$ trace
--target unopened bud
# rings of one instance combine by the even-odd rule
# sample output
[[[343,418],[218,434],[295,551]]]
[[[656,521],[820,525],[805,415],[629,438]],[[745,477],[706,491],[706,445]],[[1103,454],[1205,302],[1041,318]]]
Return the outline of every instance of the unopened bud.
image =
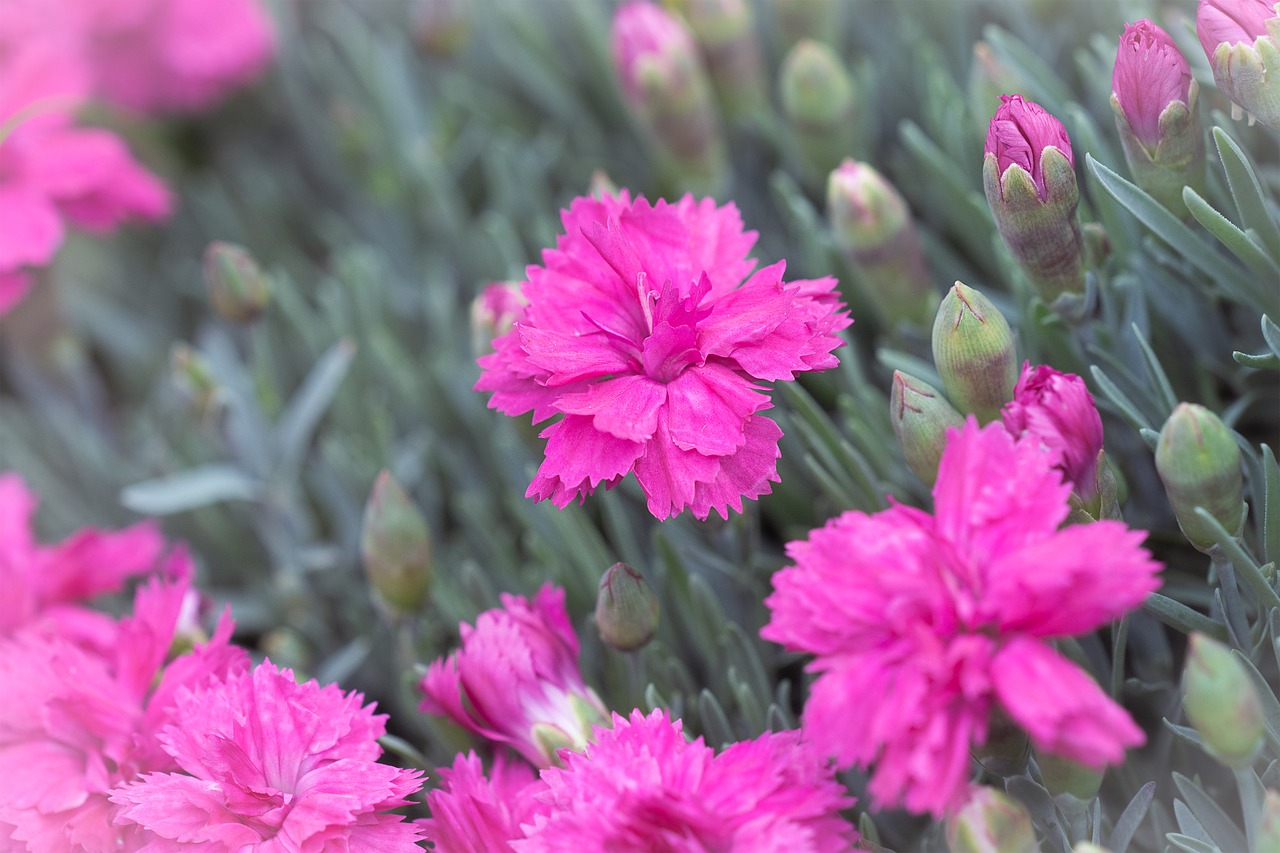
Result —
[[[602,640],[612,647],[624,651],[631,651],[642,647],[648,643],[656,630],[660,609],[658,599],[641,574],[626,564],[619,562],[609,568],[600,581],[595,613],[595,618]]]
[[[930,488],[936,482],[939,462],[946,445],[946,433],[949,428],[960,428],[965,418],[948,401],[943,393],[926,383],[900,371],[894,371],[890,401],[891,423],[909,468]]]
[[[270,283],[246,249],[231,243],[216,241],[209,244],[204,254],[204,278],[212,305],[219,315],[232,322],[246,324],[255,320],[267,306],[270,296]]]
[[[1085,292],[1082,235],[1078,215],[1079,195],[1070,140],[1062,124],[1036,103],[1025,101],[1020,95],[1005,95],[989,126],[985,149],[983,172],[984,190],[998,230],[1011,254],[1044,304],[1064,313],[1077,309]]]
[[[916,229],[906,202],[893,186],[871,166],[847,158],[829,177],[827,187],[827,207],[836,242],[857,273],[856,280],[890,330],[902,321],[925,327],[935,314],[939,297],[933,286]]]
[[[1164,485],[1171,507],[1184,534],[1195,547],[1206,553],[1215,546],[1217,539],[1210,525],[1194,511],[1201,506],[1230,534],[1238,537],[1242,533],[1247,510],[1244,501],[1240,451],[1231,430],[1212,412],[1197,404],[1180,403],[1162,427],[1155,454],[1156,469]]]
[[[1069,521],[1073,523],[1085,523],[1098,520],[1122,520],[1122,513],[1120,507],[1120,492],[1118,479],[1103,450],[1099,450],[1093,472],[1091,486],[1079,491],[1079,487],[1072,492],[1069,500],[1072,512]]]
[[[190,413],[202,423],[210,423],[221,413],[223,405],[223,391],[203,354],[184,343],[175,343],[170,351],[170,375],[174,385]]]
[[[945,832],[948,849],[953,853],[1040,853],[1031,816],[1021,804],[995,789],[983,786],[975,788],[969,801],[946,821]]]
[[[1045,788],[1053,795],[1068,794],[1080,800],[1090,800],[1097,794],[1103,780],[1103,773],[1055,754],[1036,750],[1035,757]]]
[[[838,55],[828,44],[806,38],[794,45],[783,63],[780,74],[780,95],[783,109],[795,141],[801,167],[812,179],[826,175],[858,146],[855,107],[856,94],[853,81]]]
[[[680,13],[687,22],[703,52],[709,76],[719,100],[729,117],[741,117],[767,106],[767,95],[763,61],[750,0],[667,0],[668,5]]]
[[[1001,407],[1011,400],[1018,375],[1012,329],[1000,311],[981,293],[957,281],[940,305],[932,330],[932,347],[934,359],[946,396],[961,413],[974,413],[982,424],[999,418]]]
[[[494,340],[510,332],[521,315],[527,302],[518,283],[495,282],[488,284],[472,303],[470,311],[471,340],[473,353],[477,356],[492,352]]]
[[[1233,118],[1239,119],[1247,112],[1252,123],[1255,119],[1280,131],[1280,56],[1280,14],[1270,0],[1201,0],[1197,13],[1197,34],[1210,64],[1217,87],[1234,103]]]
[[[414,612],[423,605],[428,594],[431,570],[431,555],[428,529],[420,510],[400,485],[384,470],[379,475],[366,505],[361,541],[361,550],[366,576],[383,603],[396,612]]]
[[[1264,722],[1262,706],[1254,686],[1243,665],[1233,654],[1230,648],[1198,632],[1189,635],[1187,656],[1183,675],[1184,707],[1189,721],[1200,736],[1207,751],[1221,762],[1237,769],[1245,767],[1252,762],[1262,741]]]
[[[418,46],[428,54],[441,59],[451,59],[457,57],[465,48],[469,40],[471,23],[469,0],[417,0],[412,22],[413,37]]]
[[[1268,789],[1264,797],[1257,830],[1255,835],[1254,850],[1259,851],[1280,851],[1280,793],[1274,790]]]

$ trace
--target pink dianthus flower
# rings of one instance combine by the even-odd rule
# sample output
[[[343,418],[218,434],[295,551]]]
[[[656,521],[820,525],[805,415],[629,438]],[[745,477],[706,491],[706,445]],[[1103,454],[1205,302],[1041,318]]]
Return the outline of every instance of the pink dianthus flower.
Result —
[[[868,788],[877,807],[895,806],[942,815],[964,803],[972,748],[985,742],[992,712],[999,706],[1039,748],[1096,769],[1121,761],[1126,748],[1143,743],[1143,733],[1088,675],[1057,653],[1047,641],[1093,630],[1137,607],[1158,585],[1159,566],[1140,545],[1144,534],[1110,520],[1058,529],[1067,516],[1069,490],[1038,440],[1015,441],[999,423],[980,429],[971,417],[962,429],[949,431],[934,490],[935,515],[898,504],[873,516],[850,510],[786,549],[795,564],[775,574],[764,638],[818,656],[809,668],[819,673],[804,711],[805,734],[843,766],[875,767]]]
[[[1014,390],[1014,398],[1002,410],[1003,425],[1015,438],[1031,435],[1049,450],[1053,464],[1060,469],[1077,494],[1090,495],[1095,488],[1098,456],[1103,447],[1103,426],[1093,397],[1080,377],[1073,374],[1064,374],[1047,365],[1032,366],[1025,361],[1022,372]]]
[[[832,765],[802,740],[799,732],[765,733],[755,740],[736,743],[718,755],[699,738],[691,742],[684,737],[681,723],[659,708],[647,716],[637,709],[627,718],[614,714],[612,728],[598,727],[584,753],[564,752],[565,767],[548,767],[541,772],[541,789],[534,793],[541,804],[523,838],[510,844],[517,853],[672,850],[693,853],[704,851],[848,851],[858,834],[838,813],[855,802],[835,779]]]
[[[1194,104],[1191,95],[1192,78],[1188,62],[1170,36],[1147,18],[1127,25],[1121,37],[1113,70],[1113,92],[1126,120],[1139,140],[1153,150],[1161,140],[1160,117],[1171,103]]]
[[[382,751],[376,740],[385,733],[385,715],[375,715],[359,693],[344,694],[337,685],[298,684],[290,670],[280,670],[269,662],[200,688],[181,691],[176,699],[177,717],[159,736],[164,749],[183,772],[153,773],[115,789],[110,800],[119,806],[118,822],[136,825],[157,837],[152,849],[169,850],[182,845],[208,850],[307,851],[347,850],[418,851],[418,828],[387,811],[407,804],[407,797],[421,788],[421,773],[376,762]]]
[[[487,777],[480,760],[474,752],[457,755],[452,768],[440,768],[437,772],[442,785],[425,796],[432,817],[417,822],[426,838],[440,853],[493,853],[511,850],[510,842],[523,836],[522,824],[532,823],[532,815],[542,807],[532,795],[544,787],[529,765],[519,760],[512,762],[500,754]]]
[[[727,519],[728,507],[741,512],[743,499],[767,494],[777,479],[779,427],[761,413],[772,406],[762,382],[792,380],[796,373],[836,366],[832,351],[843,344],[836,333],[850,324],[830,278],[783,283],[784,261],[751,273],[755,264],[745,256],[755,240],[754,232],[744,232],[736,207],[686,196],[675,204],[633,201],[625,190],[617,196],[576,199],[562,217],[566,232],[544,256],[544,266],[531,266],[522,290],[529,303],[511,333],[495,341],[495,352],[478,359],[484,371],[475,389],[494,392],[488,405],[513,417],[532,410],[534,423],[563,415],[541,433],[547,440],[545,458],[525,496],[562,507],[634,472],[655,518],[664,519],[689,507],[702,520],[714,509]]]
[[[564,590],[545,584],[531,603],[525,597],[503,594],[501,607],[480,613],[474,626],[460,625],[462,648],[432,663],[421,683],[424,711],[449,717],[454,722],[496,743],[506,743],[538,767],[554,762],[558,748],[583,746],[590,734],[592,724],[605,721],[608,713],[598,696],[585,685],[578,664],[579,644],[564,605]]]
[[[1025,100],[1021,95],[1000,95],[1001,104],[990,122],[984,148],[985,154],[996,158],[996,173],[1001,179],[1002,188],[1005,173],[1010,167],[1017,166],[1030,175],[1042,200],[1046,198],[1048,191],[1043,170],[1042,155],[1047,148],[1056,148],[1074,166],[1074,159],[1070,138],[1061,122],[1037,103]]]

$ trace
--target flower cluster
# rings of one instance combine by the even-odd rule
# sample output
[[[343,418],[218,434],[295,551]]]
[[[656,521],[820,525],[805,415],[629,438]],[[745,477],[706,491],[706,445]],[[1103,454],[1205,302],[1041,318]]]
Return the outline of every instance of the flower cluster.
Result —
[[[577,199],[562,216],[566,232],[544,256],[544,267],[530,266],[522,294],[530,301],[512,332],[494,342],[496,351],[478,360],[484,371],[475,389],[494,392],[489,405],[512,417],[532,410],[535,423],[560,415],[541,435],[548,439],[543,462],[526,495],[562,507],[634,472],[654,516],[662,520],[689,507],[702,520],[714,509],[726,519],[729,507],[741,512],[743,499],[767,494],[777,477],[779,427],[761,413],[772,405],[761,382],[792,380],[796,373],[834,367],[832,351],[843,344],[837,334],[851,322],[841,308],[832,278],[784,283],[782,261],[751,273],[755,263],[746,258],[756,234],[744,231],[735,207],[687,197],[674,204],[633,199],[624,191],[617,196]]]

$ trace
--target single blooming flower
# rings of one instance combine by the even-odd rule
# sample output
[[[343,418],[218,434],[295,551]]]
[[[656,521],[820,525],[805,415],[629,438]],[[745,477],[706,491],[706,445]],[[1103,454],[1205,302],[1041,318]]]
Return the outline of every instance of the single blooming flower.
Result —
[[[343,693],[337,685],[299,684],[290,670],[280,670],[268,661],[253,669],[178,695],[176,720],[159,734],[164,748],[182,772],[152,773],[115,789],[110,800],[119,807],[116,820],[152,833],[160,850],[189,845],[222,850],[345,850],[418,851],[419,829],[390,810],[406,805],[408,796],[421,788],[421,773],[376,762],[382,751],[376,740],[385,733],[385,715],[375,715],[359,693]]]
[[[614,714],[612,728],[597,728],[586,753],[565,753],[565,767],[548,767],[541,772],[541,788],[533,793],[541,804],[523,838],[510,844],[519,853],[566,851],[756,851],[761,850],[848,851],[858,835],[838,813],[853,804],[831,767],[796,731],[766,733],[754,740],[736,743],[718,755],[700,739],[686,740],[679,720],[672,721],[662,709],[646,716],[636,709],[628,719]]]
[[[508,744],[537,767],[553,763],[560,748],[582,748],[591,732],[591,726],[607,719],[607,711],[598,696],[585,685],[578,664],[579,644],[564,605],[564,590],[546,584],[531,602],[525,597],[503,594],[502,607],[480,613],[474,626],[460,625],[462,648],[431,664],[421,683],[424,711],[449,717],[452,721],[494,742]]]
[[[1097,457],[1103,446],[1103,426],[1094,400],[1080,376],[1062,373],[1047,365],[1032,366],[1025,361],[1012,400],[1003,407],[1002,414],[1004,426],[1015,437],[1029,435],[1049,451],[1053,465],[1059,469],[1078,495],[1087,495],[1096,491]]]
[[[532,411],[534,423],[562,415],[541,434],[548,439],[543,462],[525,496],[563,506],[635,473],[653,515],[662,520],[687,508],[704,520],[713,509],[726,518],[729,508],[742,512],[742,499],[768,494],[775,481],[780,428],[761,413],[772,405],[762,382],[791,380],[797,372],[827,369],[838,364],[832,352],[843,343],[836,333],[850,324],[830,278],[783,282],[784,261],[756,270],[746,255],[755,240],[755,232],[744,232],[736,208],[687,196],[677,203],[633,201],[624,190],[618,197],[577,198],[563,216],[566,232],[544,256],[545,267],[530,267],[523,291],[529,303],[513,332],[495,341],[495,352],[478,360],[484,371],[475,389],[494,392],[489,406],[513,416]]]
[[[1274,129],[1280,129],[1280,45],[1280,11],[1272,0],[1200,0],[1197,15],[1197,34],[1210,64],[1218,88],[1234,103],[1235,118],[1241,118],[1241,110],[1249,113],[1251,124],[1254,118]]]
[[[998,230],[1011,254],[1046,305],[1052,306],[1065,294],[1068,305],[1084,292],[1083,243],[1077,211],[1079,200],[1071,142],[1062,123],[1036,103],[1024,100],[1020,95],[1001,95],[1001,104],[991,121],[986,139],[983,172],[984,190]]]
[[[817,656],[810,668],[819,674],[804,709],[804,730],[819,748],[835,757],[840,766],[874,767],[869,790],[876,805],[944,815],[967,800],[971,748],[986,743],[992,714],[997,708],[1026,730],[1035,746],[1095,768],[1121,761],[1126,748],[1143,743],[1143,733],[1085,672],[1053,650],[1049,640],[1090,631],[1135,608],[1158,584],[1159,565],[1139,545],[1144,535],[1112,520],[1058,528],[1067,516],[1069,489],[1038,440],[1015,441],[999,423],[980,428],[972,418],[950,435],[934,489],[935,515],[898,504],[873,516],[850,510],[786,549],[795,564],[775,574],[771,621],[761,632],[765,638]]]
[[[523,837],[522,825],[531,824],[533,815],[543,807],[533,795],[544,788],[533,769],[521,760],[511,761],[500,753],[487,777],[481,762],[473,751],[465,755],[459,754],[450,768],[438,768],[437,774],[441,781],[440,787],[425,795],[432,817],[418,822],[426,840],[445,853],[492,853],[511,850],[510,842]]]
[[[1149,20],[1144,19],[1127,26],[1121,38],[1113,71],[1112,107],[1127,162],[1136,182],[1165,206],[1179,212],[1183,211],[1182,190],[1187,184],[1203,190],[1205,156],[1203,136],[1195,109],[1198,86],[1192,78],[1188,63],[1167,33]]]

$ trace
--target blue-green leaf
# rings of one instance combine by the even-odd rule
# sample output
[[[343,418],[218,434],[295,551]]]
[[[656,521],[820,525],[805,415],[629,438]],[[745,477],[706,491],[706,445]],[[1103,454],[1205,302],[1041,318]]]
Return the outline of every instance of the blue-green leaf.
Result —
[[[261,493],[260,483],[232,465],[216,464],[191,469],[166,476],[134,484],[124,488],[119,495],[121,503],[133,511],[148,515],[169,515],[228,500],[258,500]]]

